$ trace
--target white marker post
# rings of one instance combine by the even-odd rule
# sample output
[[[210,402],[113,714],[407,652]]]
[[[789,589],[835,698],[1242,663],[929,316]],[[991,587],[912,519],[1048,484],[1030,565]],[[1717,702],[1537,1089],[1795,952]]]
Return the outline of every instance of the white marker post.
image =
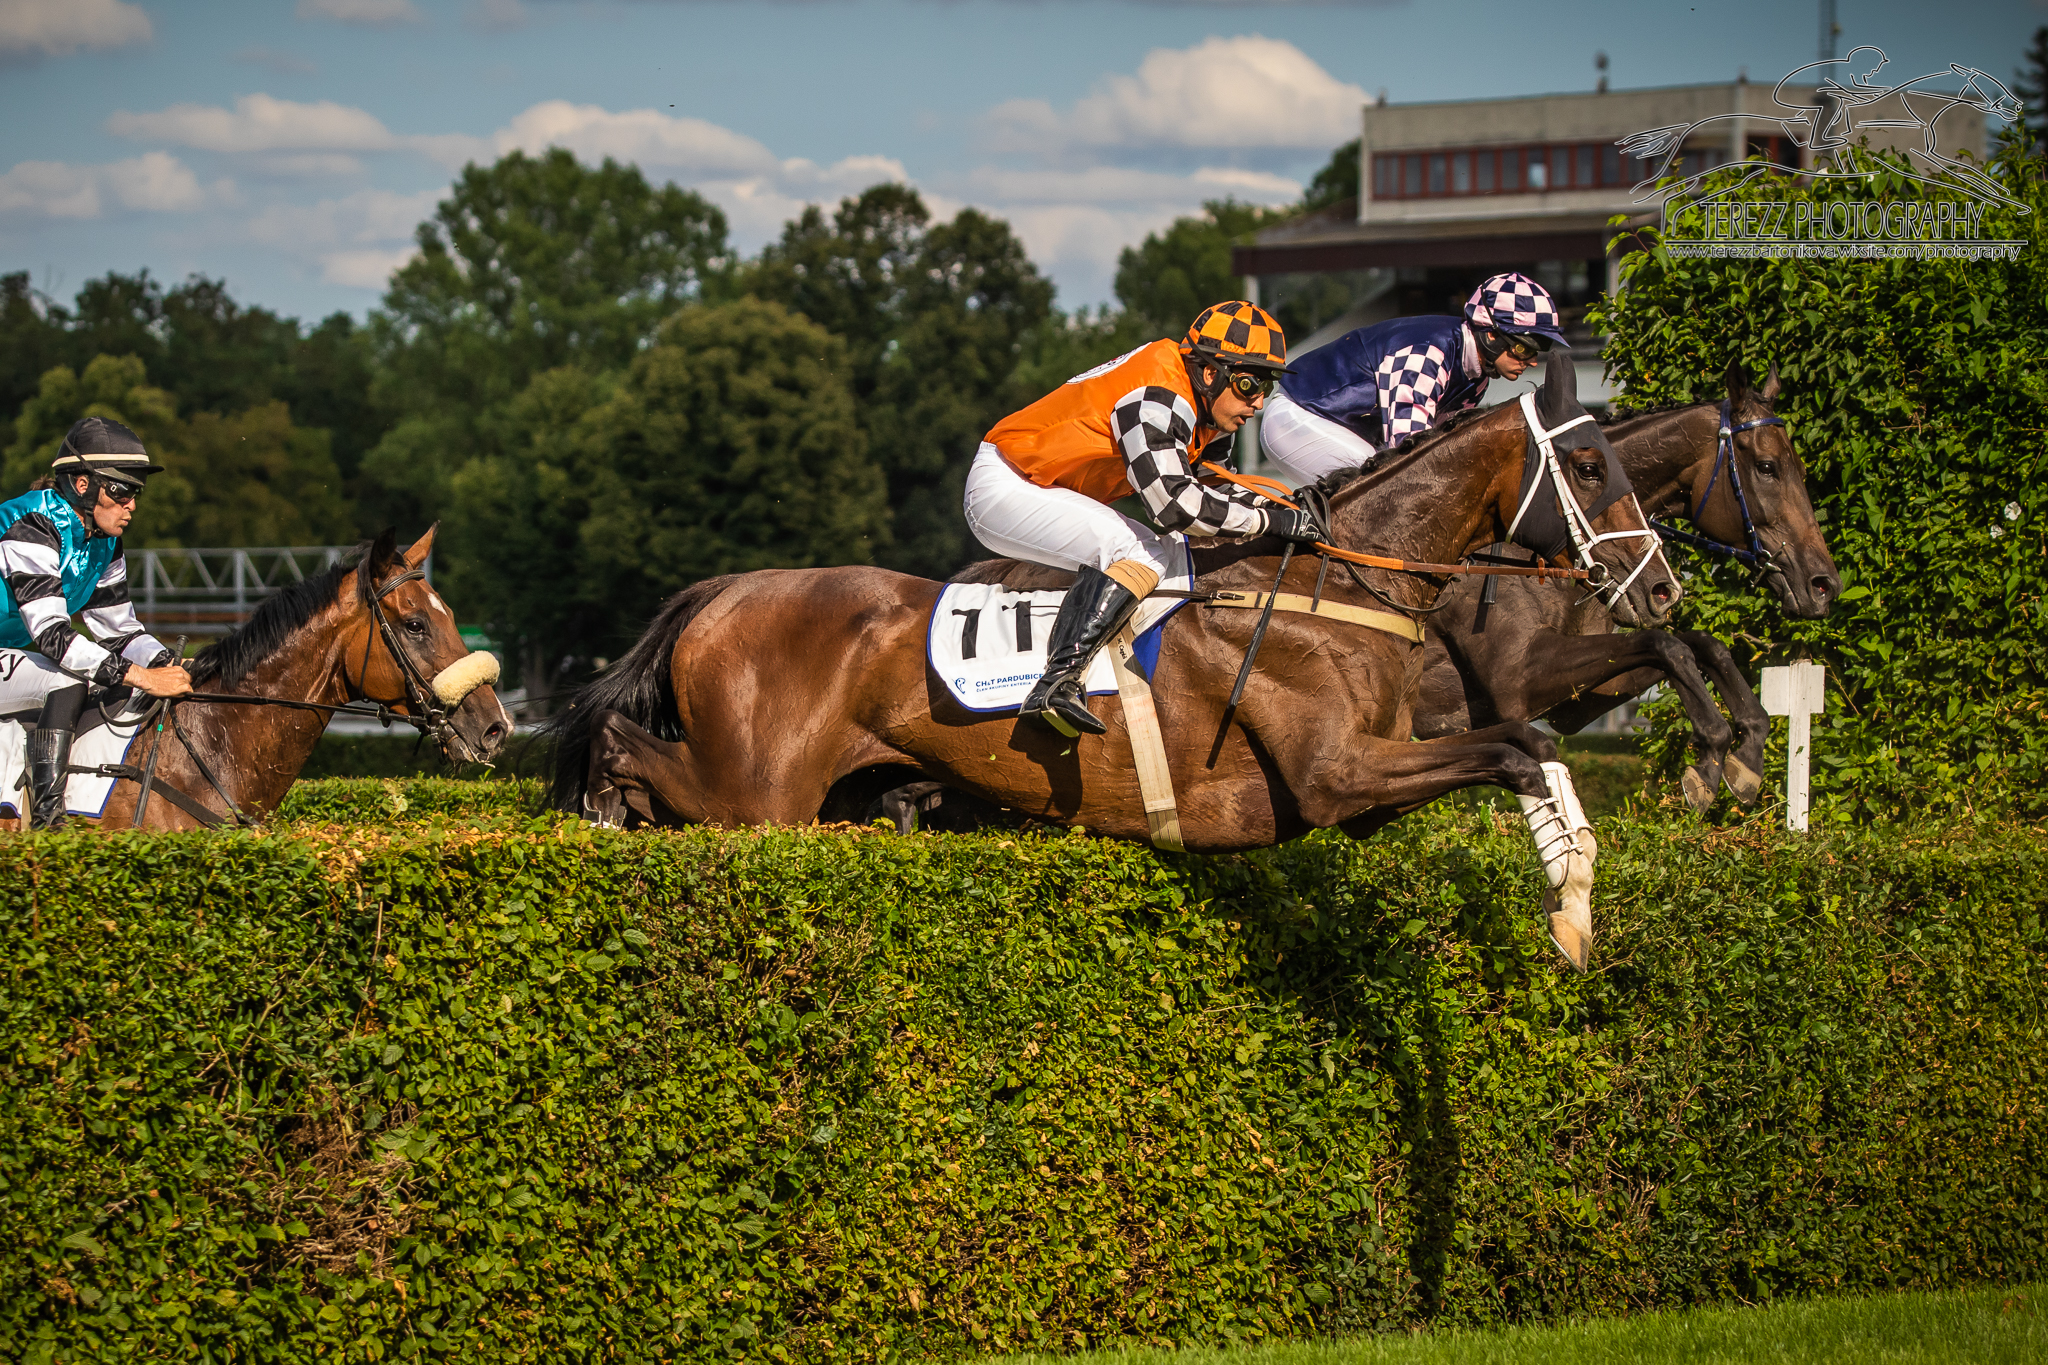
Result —
[[[1805,831],[1809,823],[1811,716],[1824,713],[1825,668],[1804,659],[1788,666],[1766,667],[1762,674],[1762,705],[1768,714],[1788,717],[1787,825],[1790,830]]]

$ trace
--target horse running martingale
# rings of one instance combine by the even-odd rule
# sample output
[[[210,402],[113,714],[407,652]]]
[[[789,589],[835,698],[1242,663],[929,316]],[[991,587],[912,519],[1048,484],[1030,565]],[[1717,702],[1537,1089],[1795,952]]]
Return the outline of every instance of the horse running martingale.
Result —
[[[1744,563],[1760,576],[1780,571],[1772,555],[1763,544],[1755,526],[1734,458],[1734,436],[1762,427],[1787,425],[1783,419],[1775,416],[1755,419],[1731,427],[1732,400],[1724,399],[1720,402],[1716,453],[1707,484],[1689,518],[1697,525],[1725,465],[1749,544],[1747,549],[1722,542],[1700,533],[1690,532],[1650,517],[1647,522],[1665,541],[1673,541]]]
[[[437,702],[445,700],[436,685],[465,659],[427,680],[398,638],[383,605],[385,597],[405,583],[424,579],[424,568],[414,567],[399,573],[372,591],[370,603],[375,632],[367,635],[360,678],[365,679],[374,641],[381,637],[401,674],[406,696],[388,701],[370,697],[359,682],[351,682],[349,702],[340,706],[284,698],[196,692],[161,699],[144,718],[145,727],[154,720],[155,741],[145,768],[126,763],[66,768],[69,773],[136,781],[142,788],[131,823],[139,829],[156,783],[155,768],[166,716],[194,764],[222,802],[227,814],[226,821],[168,782],[160,783],[165,798],[210,829],[229,821],[239,826],[256,823],[240,811],[185,733],[175,708],[180,703],[274,706],[338,714],[373,715],[387,728],[395,721],[404,722],[445,746],[452,732],[447,713]],[[375,712],[356,706],[356,702],[372,702]],[[391,710],[398,704],[408,707],[408,714]]]

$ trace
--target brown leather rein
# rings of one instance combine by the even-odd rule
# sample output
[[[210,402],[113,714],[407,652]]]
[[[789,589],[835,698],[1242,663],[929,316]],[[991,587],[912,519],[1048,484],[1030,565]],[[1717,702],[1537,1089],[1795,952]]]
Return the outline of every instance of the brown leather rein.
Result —
[[[1323,543],[1312,546],[1312,552],[1350,563],[1398,572],[1431,575],[1518,576],[1586,581],[1591,576],[1585,569],[1562,569],[1549,566],[1450,564],[1409,561],[1351,551]],[[1276,481],[1257,476],[1236,474],[1208,460],[1198,460],[1199,467],[1227,482],[1246,489],[1289,508],[1298,508],[1290,489]]]

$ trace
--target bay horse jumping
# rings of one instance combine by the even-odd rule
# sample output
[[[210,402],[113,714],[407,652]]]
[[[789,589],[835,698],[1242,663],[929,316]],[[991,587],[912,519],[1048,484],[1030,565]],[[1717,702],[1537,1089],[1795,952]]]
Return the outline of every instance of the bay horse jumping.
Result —
[[[428,731],[450,761],[486,761],[500,748],[512,725],[491,684],[498,672],[493,657],[466,650],[449,606],[424,580],[423,568],[435,534],[433,529],[401,554],[390,530],[339,563],[264,600],[243,626],[190,661],[195,694],[177,700],[162,722],[140,725],[123,758],[127,768],[96,822],[99,829],[177,830],[251,821],[274,810],[311,754],[332,713],[364,701]],[[140,821],[136,818],[145,773],[151,788]]]
[[[1681,780],[1689,805],[1704,813],[1724,780],[1740,802],[1752,805],[1759,791],[1769,719],[1726,645],[1707,633],[1646,628],[1617,633],[1609,608],[1570,582],[1524,577],[1452,581],[1430,618],[1414,728],[1417,738],[1437,739],[1508,721],[1545,720],[1562,733],[1573,733],[1661,680],[1669,680],[1689,715],[1696,758]],[[1727,403],[1703,402],[1620,416],[1602,425],[1648,517],[1689,519],[1700,534],[1688,538],[1749,562],[1773,588],[1788,616],[1824,618],[1842,588],[1809,499],[1802,462],[1772,404],[1781,390],[1775,368],[1758,391],[1737,363],[1727,372]],[[1064,571],[1014,560],[990,560],[964,568],[953,581],[1001,584],[1016,590],[1063,588],[1073,577]],[[883,808],[907,828],[911,806],[932,800],[931,787],[884,795]],[[1723,716],[1708,683],[1726,700],[1732,720]]]
[[[1724,642],[1705,632],[1644,629],[1615,633],[1610,612],[1564,585],[1528,578],[1494,580],[1494,594],[1462,581],[1447,588],[1429,634],[1416,734],[1429,739],[1507,720],[1544,719],[1562,733],[1573,733],[1661,680],[1669,680],[1688,713],[1695,755],[1680,784],[1690,807],[1704,814],[1724,781],[1743,806],[1753,804],[1760,790],[1769,720]],[[1747,562],[1774,591],[1786,615],[1815,620],[1827,616],[1842,586],[1807,493],[1803,462],[1772,406],[1781,391],[1775,367],[1759,391],[1737,363],[1726,375],[1727,399],[1619,415],[1604,427],[1651,519],[1687,518],[1698,534],[1666,529],[1678,538]],[[1709,680],[1729,706],[1726,720],[1708,687]]]
[[[1108,733],[1074,742],[1037,723],[965,710],[927,666],[925,632],[943,585],[880,568],[767,570],[704,581],[672,597],[632,649],[581,691],[549,727],[556,740],[553,803],[613,823],[801,824],[814,819],[834,782],[863,769],[895,765],[1041,819],[1134,841],[1150,838],[1119,698],[1095,698]],[[1188,606],[1168,619],[1152,683],[1187,850],[1225,852],[1264,847],[1332,825],[1359,838],[1450,790],[1499,785],[1523,797],[1535,830],[1562,768],[1551,739],[1518,720],[1429,743],[1411,742],[1413,704],[1425,655],[1414,638],[1356,625],[1275,614],[1240,707],[1225,703],[1258,613]],[[1326,530],[1333,546],[1414,561],[1449,561],[1506,536],[1523,505],[1532,433],[1516,405],[1451,421],[1392,452],[1380,470],[1332,484]],[[1680,588],[1591,423],[1576,431],[1588,444],[1563,454],[1556,478],[1601,538],[1586,551],[1621,592],[1619,610],[1646,622],[1664,616]],[[1583,970],[1590,950],[1593,843],[1576,830],[1538,846],[1552,889],[1552,934],[1567,957]],[[1199,590],[1272,591],[1283,546],[1268,538],[1212,549],[1195,583]],[[1420,578],[1373,569],[1328,575],[1325,598],[1357,607],[1427,608],[1438,589]],[[1553,431],[1584,414],[1571,390],[1570,367],[1556,367],[1534,410]],[[1317,565],[1295,558],[1280,589],[1305,596],[1318,590]]]

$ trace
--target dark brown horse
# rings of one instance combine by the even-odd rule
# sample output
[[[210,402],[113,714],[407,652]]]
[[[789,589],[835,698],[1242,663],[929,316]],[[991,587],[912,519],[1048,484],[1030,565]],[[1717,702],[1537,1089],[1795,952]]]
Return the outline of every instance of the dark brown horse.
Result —
[[[1704,632],[1643,629],[1615,633],[1609,612],[1567,585],[1513,577],[1495,581],[1495,601],[1488,606],[1478,585],[1460,581],[1446,590],[1430,631],[1416,734],[1427,739],[1510,720],[1542,719],[1570,734],[1661,680],[1671,682],[1692,724],[1695,759],[1681,781],[1688,803],[1703,813],[1724,781],[1745,806],[1758,795],[1769,720],[1725,644]],[[1788,616],[1824,618],[1840,591],[1840,581],[1807,495],[1803,463],[1772,405],[1780,390],[1775,370],[1757,391],[1738,365],[1727,374],[1728,435],[1721,436],[1723,404],[1708,402],[1621,416],[1605,428],[1649,517],[1682,517],[1725,552],[1754,560]],[[1724,719],[1707,682],[1719,690],[1733,720]]]
[[[1150,837],[1120,701],[1097,698],[1108,733],[1074,742],[1038,724],[963,709],[926,665],[926,628],[942,585],[875,568],[762,571],[703,582],[673,597],[633,649],[579,694],[556,723],[556,804],[609,822],[804,823],[814,818],[835,782],[862,769],[895,765],[1045,820],[1139,841]],[[1450,790],[1491,783],[1543,806],[1555,744],[1520,721],[1425,744],[1409,740],[1424,653],[1411,639],[1371,628],[1276,614],[1241,706],[1229,712],[1225,698],[1249,643],[1256,613],[1193,606],[1169,619],[1152,681],[1186,848],[1204,853],[1258,848],[1332,825],[1359,837]],[[1383,469],[1333,488],[1328,534],[1339,548],[1439,563],[1503,538],[1521,503],[1529,429],[1513,406],[1454,422],[1392,453]],[[1551,925],[1562,949],[1582,968],[1590,947],[1591,842],[1545,844],[1546,872],[1563,897]],[[1663,616],[1680,591],[1653,539],[1597,545],[1593,555],[1616,580],[1633,575],[1625,609],[1647,620]],[[1203,590],[1270,591],[1282,546],[1268,540],[1220,548],[1196,583]],[[1577,508],[1598,507],[1614,476],[1601,442],[1567,455],[1561,473]],[[1436,596],[1436,581],[1366,569],[1382,597],[1419,609]],[[1539,411],[1550,428],[1580,412],[1565,380],[1545,386]],[[1593,520],[1600,533],[1644,529],[1633,498],[1619,497]],[[1343,573],[1330,574],[1325,598],[1370,610],[1375,598]],[[1306,596],[1317,591],[1317,563],[1295,559],[1282,590]]]
[[[1686,707],[1697,756],[1682,782],[1689,803],[1703,812],[1724,780],[1746,805],[1757,796],[1770,721],[1725,645],[1704,632],[1639,629],[1616,633],[1610,610],[1574,583],[1519,577],[1456,580],[1445,590],[1430,621],[1414,728],[1418,738],[1436,739],[1509,721],[1542,719],[1570,734],[1661,680],[1669,680]],[[1686,517],[1710,541],[1754,559],[1753,545],[1769,552],[1762,569],[1788,615],[1815,618],[1826,616],[1841,585],[1806,492],[1803,464],[1771,406],[1780,391],[1775,369],[1759,391],[1737,365],[1728,374],[1730,431],[1725,444],[1720,435],[1721,404],[1706,402],[1623,416],[1604,427],[1647,515],[1657,518]],[[1019,590],[1062,588],[1072,575],[1016,560],[991,560],[967,567],[955,581],[997,583]],[[909,803],[931,799],[929,788],[884,799],[890,815],[907,825]],[[1727,701],[1733,724],[1723,716],[1708,683]]]
[[[465,649],[452,612],[422,575],[435,532],[431,531],[401,554],[390,530],[350,558],[265,600],[244,626],[191,661],[196,696],[179,701],[161,729],[144,725],[126,750],[125,763],[135,772],[119,781],[97,821],[99,829],[190,829],[265,815],[275,809],[305,763],[334,711],[354,701],[384,706],[397,717],[427,721],[451,761],[484,761],[500,748],[511,724],[489,681],[497,675],[494,660]],[[139,827],[135,817],[144,769],[149,769],[150,796]],[[304,706],[209,700],[213,697],[261,698]]]

